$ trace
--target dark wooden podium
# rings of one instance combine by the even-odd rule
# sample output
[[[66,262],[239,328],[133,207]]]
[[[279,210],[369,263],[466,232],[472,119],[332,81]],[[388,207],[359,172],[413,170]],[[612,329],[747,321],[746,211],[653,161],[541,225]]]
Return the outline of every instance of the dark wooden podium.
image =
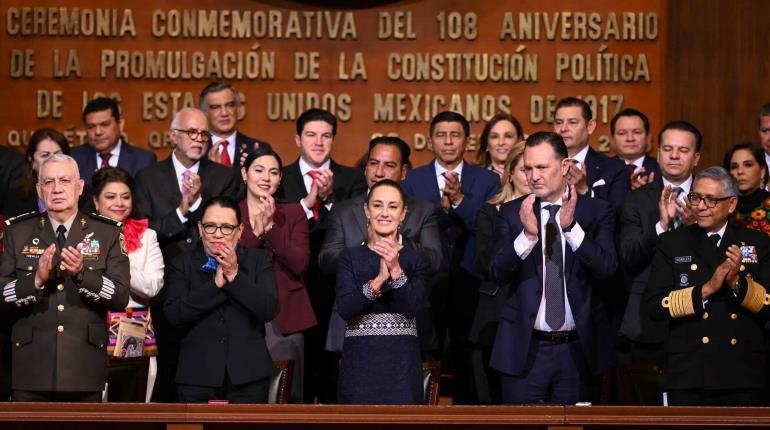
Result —
[[[452,429],[499,428],[571,430],[584,429],[713,429],[733,427],[754,428],[770,428],[770,408],[706,408],[538,406],[523,407],[483,406],[476,407],[448,406],[393,407],[385,406],[279,405],[198,405],[176,404],[76,404],[0,403],[0,429],[100,429],[117,430],[140,429],[175,430],[232,430],[252,428],[311,429],[364,428],[368,430],[393,429]]]

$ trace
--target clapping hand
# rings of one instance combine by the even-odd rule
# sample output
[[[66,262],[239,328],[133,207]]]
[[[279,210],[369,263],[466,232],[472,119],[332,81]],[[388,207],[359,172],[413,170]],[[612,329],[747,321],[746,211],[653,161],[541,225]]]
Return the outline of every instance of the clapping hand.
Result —
[[[215,284],[218,288],[222,288],[225,284],[233,281],[238,272],[237,256],[235,250],[223,245],[219,245],[218,248],[219,254],[214,256],[219,264],[215,276]]]

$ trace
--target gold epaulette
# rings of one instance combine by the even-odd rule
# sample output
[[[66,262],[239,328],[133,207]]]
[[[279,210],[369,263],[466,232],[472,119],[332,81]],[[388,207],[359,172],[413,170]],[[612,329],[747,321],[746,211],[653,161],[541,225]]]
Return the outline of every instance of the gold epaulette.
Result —
[[[99,214],[93,213],[89,213],[89,216],[93,219],[101,221],[110,224],[120,227],[122,226],[122,222],[113,219],[108,217],[103,216]]]
[[[5,225],[8,226],[21,221],[35,217],[40,214],[36,211],[32,211],[27,213],[13,217],[9,218],[10,219],[5,220]]]
[[[695,314],[694,305],[692,299],[692,294],[694,287],[672,291],[668,296],[662,298],[661,305],[668,310],[672,318],[677,318],[694,315]]]
[[[762,310],[763,306],[770,305],[770,295],[767,294],[766,290],[762,285],[755,281],[751,275],[747,273],[746,277],[747,287],[747,292],[741,306],[753,313],[757,313]]]

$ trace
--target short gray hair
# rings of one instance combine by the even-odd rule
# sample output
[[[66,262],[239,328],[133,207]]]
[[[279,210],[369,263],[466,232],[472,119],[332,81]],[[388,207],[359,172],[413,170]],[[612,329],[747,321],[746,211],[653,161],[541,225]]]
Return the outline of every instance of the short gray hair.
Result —
[[[206,96],[209,94],[225,90],[229,90],[233,93],[235,100],[236,105],[240,105],[242,103],[241,96],[239,92],[232,84],[222,81],[211,83],[204,87],[199,96],[199,106],[201,110],[205,112],[207,109]]]
[[[205,116],[205,113],[199,109],[192,107],[186,107],[176,112],[171,123],[171,129],[180,129],[180,123],[179,125],[180,118],[183,113],[192,112],[198,112]]]
[[[39,172],[42,173],[43,169],[46,164],[58,162],[63,163],[70,163],[74,166],[76,178],[74,179],[80,179],[79,167],[75,159],[69,155],[61,153],[56,153],[58,154],[53,154],[46,158],[42,161],[39,167]]]
[[[693,182],[693,188],[698,181],[702,179],[710,179],[721,183],[724,196],[725,197],[739,196],[739,188],[735,179],[727,170],[722,167],[717,166],[713,166],[705,169],[695,175]]]

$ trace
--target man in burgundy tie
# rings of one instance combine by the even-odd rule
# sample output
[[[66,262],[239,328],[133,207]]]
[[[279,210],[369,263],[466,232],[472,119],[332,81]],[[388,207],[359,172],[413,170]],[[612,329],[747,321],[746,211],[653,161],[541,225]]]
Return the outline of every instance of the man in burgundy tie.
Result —
[[[93,100],[86,105],[83,112],[83,120],[86,130],[87,144],[72,148],[71,155],[76,160],[86,187],[81,202],[90,200],[90,187],[92,175],[96,170],[107,167],[119,167],[124,169],[134,176],[141,169],[153,164],[157,161],[155,153],[131,145],[124,141],[121,135],[125,124],[117,102],[112,98],[101,97]]]
[[[276,194],[277,198],[289,202],[300,202],[308,219],[310,235],[311,263],[305,275],[307,289],[319,324],[306,332],[305,342],[306,354],[306,368],[305,401],[310,402],[316,399],[323,403],[334,403],[336,396],[336,375],[339,357],[323,349],[333,300],[334,282],[333,276],[325,275],[318,266],[318,257],[326,232],[326,218],[337,203],[367,192],[367,187],[362,170],[337,164],[331,157],[333,143],[337,130],[337,119],[332,113],[321,109],[308,109],[297,118],[295,141],[300,153],[298,159],[284,168],[281,185]]]
[[[265,143],[245,135],[236,129],[237,122],[245,115],[242,102],[242,94],[237,91],[234,86],[226,82],[214,82],[207,85],[201,92],[199,98],[200,109],[207,116],[211,137],[207,151],[208,159],[234,169],[234,173],[240,176],[240,166],[246,155],[256,147]]]

